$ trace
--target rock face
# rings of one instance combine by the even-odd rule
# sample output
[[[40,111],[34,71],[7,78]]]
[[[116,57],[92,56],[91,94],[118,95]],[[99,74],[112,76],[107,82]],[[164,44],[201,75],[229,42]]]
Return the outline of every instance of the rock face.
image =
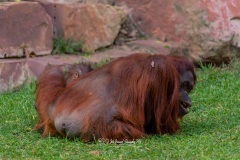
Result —
[[[240,0],[193,0],[191,1],[183,0],[101,0],[25,0],[33,2],[1,3],[0,8],[0,58],[17,57],[27,57],[32,54],[41,55],[49,54],[52,49],[52,44],[53,32],[56,36],[77,41],[84,41],[87,49],[94,50],[108,46],[114,43],[119,45],[105,51],[94,54],[89,57],[77,56],[68,56],[63,58],[60,56],[50,56],[19,59],[0,59],[0,92],[11,90],[38,76],[48,63],[56,65],[69,64],[81,62],[99,62],[139,52],[145,53],[164,54],[182,54],[197,62],[220,62],[229,61],[231,57],[240,57]],[[140,39],[144,35],[150,39]],[[118,4],[123,4],[127,7],[119,7]],[[105,4],[115,4],[118,6],[111,6]],[[132,12],[127,16],[129,10]]]
[[[50,54],[52,49],[52,44],[53,32],[52,34],[53,27],[51,19],[49,15],[45,11],[43,7],[39,3],[31,2],[33,3],[26,2],[12,3],[1,3],[0,8],[0,58],[13,57],[19,57],[28,56],[29,54],[42,55]]]
[[[240,9],[240,0],[227,0],[229,1],[222,0],[218,1],[212,0],[194,0],[190,1],[184,0],[174,0],[170,1],[166,0],[162,1],[156,0],[116,0],[117,3],[125,5],[132,9],[131,13],[135,23],[146,35],[160,40],[169,42],[173,41],[178,43],[178,47],[173,48],[173,52],[177,53],[176,51],[180,52],[196,61],[202,60],[205,61],[221,61],[228,57],[227,59],[237,55],[230,54],[235,46],[235,49],[240,47]]]

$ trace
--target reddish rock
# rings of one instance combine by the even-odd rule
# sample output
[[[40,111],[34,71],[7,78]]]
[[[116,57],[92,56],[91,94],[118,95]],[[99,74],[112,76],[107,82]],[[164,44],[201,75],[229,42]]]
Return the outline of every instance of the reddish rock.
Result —
[[[8,63],[0,63],[0,93],[3,92],[11,90],[21,86],[22,84],[26,82],[29,77],[28,67],[27,66],[24,60],[17,61],[11,60],[9,60]]]
[[[0,6],[0,49],[0,58],[11,57],[20,57],[25,56],[31,54],[39,55],[43,55],[50,54],[52,47],[52,40],[53,34],[52,32],[53,28],[51,19],[44,9],[39,3],[29,2],[19,2],[17,3],[2,3]]]
[[[171,1],[167,0],[125,0],[116,0],[117,3],[127,5],[131,10],[131,14],[136,25],[148,36],[156,38],[162,41],[171,41],[178,42],[178,47],[182,50],[184,50],[184,55],[189,56],[195,60],[207,60],[208,58],[212,60],[221,60],[222,57],[227,56],[236,56],[227,53],[232,46],[240,48],[240,8],[240,0],[218,0],[220,1],[212,0],[194,0],[190,1],[184,0],[175,0]],[[180,50],[174,47],[173,51]]]
[[[55,26],[55,32],[58,37],[62,37],[66,39],[71,39],[75,41],[84,41],[84,47],[93,51],[100,48],[112,45],[118,34],[120,30],[122,24],[126,18],[128,12],[122,7],[113,7],[109,5],[83,3],[85,4],[77,3],[41,3],[49,14],[53,18]]]

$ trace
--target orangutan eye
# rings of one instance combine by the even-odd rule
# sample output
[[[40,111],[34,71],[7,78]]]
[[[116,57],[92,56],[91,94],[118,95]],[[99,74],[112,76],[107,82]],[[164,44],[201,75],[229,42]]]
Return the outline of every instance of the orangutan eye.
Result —
[[[188,85],[188,82],[184,82],[181,84],[181,88],[187,89]]]

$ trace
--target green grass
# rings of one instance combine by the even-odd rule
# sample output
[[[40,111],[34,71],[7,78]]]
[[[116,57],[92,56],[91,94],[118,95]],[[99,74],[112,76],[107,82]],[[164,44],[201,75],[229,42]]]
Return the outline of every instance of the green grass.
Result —
[[[85,54],[83,50],[84,42],[80,41],[77,42],[70,39],[66,39],[66,40],[63,38],[54,38],[53,41],[53,49],[52,53],[55,54],[77,54],[75,55],[80,54]]]
[[[240,62],[235,62],[227,67],[217,68],[210,66],[202,66],[202,68],[197,70],[198,82],[196,87],[191,94],[193,105],[188,115],[180,122],[182,131],[174,135],[152,136],[139,140],[133,143],[116,144],[94,143],[83,143],[78,139],[71,141],[67,139],[54,137],[40,138],[40,134],[32,130],[36,120],[36,112],[34,108],[34,96],[35,84],[26,85],[18,91],[11,93],[7,93],[0,95],[0,159],[93,159],[144,159],[148,160],[163,159],[207,159],[211,160],[232,159],[240,159]]]

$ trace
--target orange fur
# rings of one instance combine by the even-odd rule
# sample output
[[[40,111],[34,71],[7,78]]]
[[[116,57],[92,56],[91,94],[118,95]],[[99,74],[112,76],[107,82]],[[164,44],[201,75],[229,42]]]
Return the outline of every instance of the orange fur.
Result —
[[[46,83],[48,80],[47,76],[52,74],[46,73],[44,79],[46,87],[41,84],[41,77],[38,84],[37,100],[37,106],[40,106],[37,110],[40,121],[37,125],[45,129],[43,133],[56,134],[69,137],[69,138],[78,137],[85,141],[92,141],[97,139],[120,140],[132,140],[140,138],[148,134],[172,134],[178,131],[180,127],[178,123],[179,113],[179,72],[182,71],[178,68],[180,63],[171,56],[140,54],[135,54],[130,56],[117,59],[105,65],[70,82],[66,85],[66,81],[60,77],[54,77],[57,82]],[[54,103],[54,107],[51,113],[48,108]],[[42,93],[47,97],[38,98]],[[191,70],[193,66],[188,67]],[[47,102],[43,102],[46,98]],[[184,64],[189,62],[182,62]],[[51,84],[53,83],[57,86]]]

